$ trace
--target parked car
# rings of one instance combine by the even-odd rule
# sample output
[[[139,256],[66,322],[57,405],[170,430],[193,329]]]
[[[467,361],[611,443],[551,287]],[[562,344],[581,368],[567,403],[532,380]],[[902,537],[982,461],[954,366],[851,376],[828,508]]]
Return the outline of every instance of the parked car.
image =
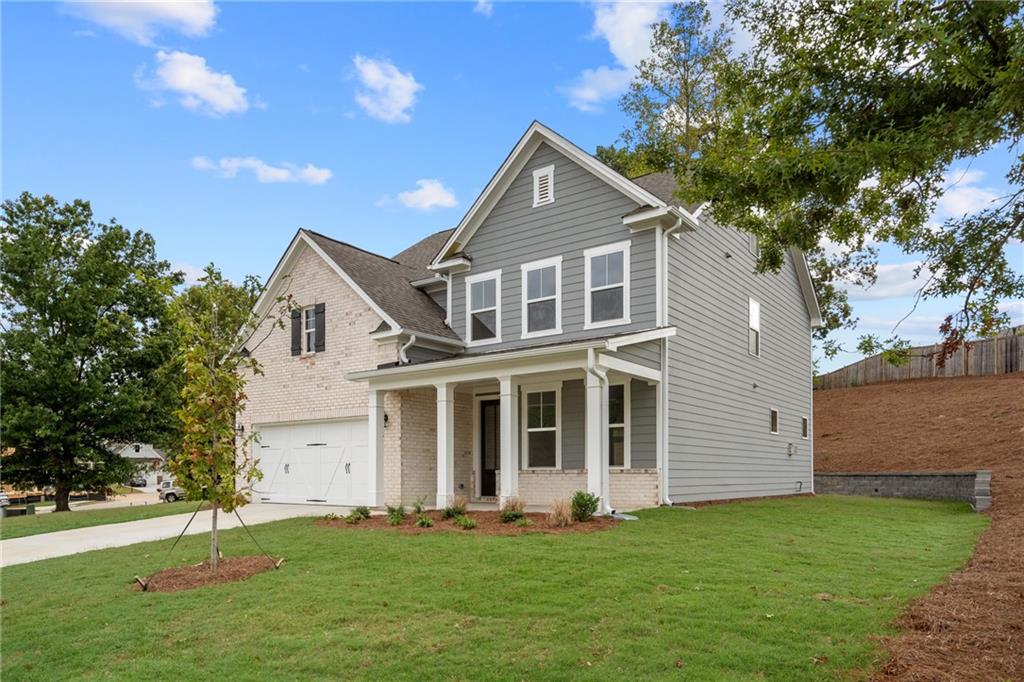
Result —
[[[182,500],[186,497],[183,489],[177,486],[171,481],[164,481],[161,485],[158,491],[158,498],[166,502],[174,502],[178,500]]]
[[[145,478],[146,477],[138,476],[132,478],[129,482],[129,487],[144,487],[148,484]]]
[[[4,491],[0,490],[0,507],[8,506],[10,503],[8,496]]]

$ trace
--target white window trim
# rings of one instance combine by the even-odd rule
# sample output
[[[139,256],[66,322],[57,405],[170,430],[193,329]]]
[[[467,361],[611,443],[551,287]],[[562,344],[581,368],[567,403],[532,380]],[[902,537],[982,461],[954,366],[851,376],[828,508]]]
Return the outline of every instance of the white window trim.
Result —
[[[545,471],[562,470],[562,435],[561,382],[544,384],[522,385],[520,412],[521,416],[521,470]],[[555,426],[553,430],[549,427],[530,429],[528,425],[528,395],[534,393],[549,392],[555,391]],[[551,467],[529,466],[529,432],[541,432],[555,430],[556,453],[555,465]]]
[[[762,344],[763,338],[761,330],[761,307],[760,302],[752,297],[748,297],[748,319],[746,344],[748,355],[759,358],[761,355]],[[750,331],[753,330],[757,332],[757,353],[750,352]],[[756,327],[753,323],[751,312],[755,304],[757,308],[757,314]]]
[[[533,208],[553,203],[555,199],[554,192],[554,164],[534,170],[532,175],[533,179]],[[548,184],[549,190],[547,201],[538,201],[538,196],[539,178],[545,175],[549,176]]]
[[[623,417],[624,421],[622,425],[624,432],[624,457],[622,466],[610,465],[610,438],[609,441],[609,451],[605,453],[606,460],[610,469],[618,470],[631,469],[631,379],[625,378],[621,380],[611,380],[608,387],[619,385],[624,386],[624,410]],[[609,429],[618,425],[610,423],[610,412],[609,415]]]
[[[301,355],[311,355],[316,353],[316,322],[315,305],[302,307],[300,315],[302,335],[301,346]],[[307,313],[311,311],[313,313],[312,317],[313,325],[311,328],[307,328]],[[308,342],[311,334],[313,342],[311,347]]]
[[[585,280],[585,330],[630,324],[630,251],[631,241],[625,240],[584,250]],[[591,259],[594,257],[613,253],[623,251],[623,314],[621,318],[595,322],[591,321],[592,310],[591,295],[594,290],[591,286]],[[597,288],[598,291],[614,287],[619,285],[610,285]]]
[[[481,346],[500,343],[502,326],[501,303],[502,296],[501,281],[501,269],[480,273],[468,276],[464,280],[466,301],[465,310],[465,339],[467,347]],[[488,312],[491,308],[474,311],[471,307],[471,295],[472,283],[495,279],[495,297],[496,335],[494,339],[472,340],[472,312]]]
[[[808,416],[802,416],[801,421],[801,438],[804,440],[809,440],[810,432],[810,422]],[[804,429],[806,425],[806,433]]]
[[[774,435],[778,435],[780,433],[781,421],[780,411],[776,408],[769,408],[769,430],[770,434]],[[773,413],[775,417],[775,430],[772,430],[771,426],[772,422],[772,417]]]
[[[521,338],[527,339],[554,335],[562,333],[562,297],[561,274],[562,256],[557,256],[552,258],[521,264]],[[546,268],[555,266],[555,325],[553,329],[530,332],[528,328],[528,304],[535,301],[528,300],[528,274],[531,271]],[[550,300],[550,296],[536,299],[536,301]]]

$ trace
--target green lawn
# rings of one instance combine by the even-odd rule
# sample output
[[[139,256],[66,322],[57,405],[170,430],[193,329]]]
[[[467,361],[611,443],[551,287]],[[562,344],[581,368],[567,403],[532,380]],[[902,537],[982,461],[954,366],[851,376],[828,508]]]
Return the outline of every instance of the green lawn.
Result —
[[[154,503],[153,504],[109,509],[91,510],[87,507],[75,509],[69,512],[50,513],[4,518],[0,521],[0,539],[9,539],[63,530],[146,519],[173,514],[189,513],[195,510],[196,503]]]
[[[170,540],[4,568],[2,662],[3,682],[41,678],[188,679],[243,678],[426,679],[598,679],[675,678],[717,680],[864,678],[885,661],[876,641],[906,604],[966,561],[987,520],[961,504],[840,497],[819,497],[716,505],[695,510],[655,509],[609,532],[560,536],[486,537],[467,532],[414,535],[317,527],[308,517],[254,527],[263,546],[288,559],[280,571],[261,574],[245,582],[171,594],[131,592],[128,581],[174,563],[202,560],[208,536],[188,536],[169,557]],[[240,529],[223,534],[227,555],[254,553],[251,543]]]

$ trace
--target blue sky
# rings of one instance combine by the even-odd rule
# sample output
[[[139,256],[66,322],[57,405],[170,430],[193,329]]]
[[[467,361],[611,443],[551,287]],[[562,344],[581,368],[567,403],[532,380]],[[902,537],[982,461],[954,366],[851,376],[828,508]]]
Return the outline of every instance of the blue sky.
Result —
[[[266,279],[297,227],[310,228],[389,256],[432,231],[454,226],[530,122],[538,118],[588,150],[615,140],[627,122],[615,104],[634,64],[645,55],[649,23],[666,8],[654,4],[523,3],[199,3],[93,4],[6,3],[2,7],[3,113],[2,195],[9,199],[22,191],[91,200],[97,219],[115,217],[128,227],[145,229],[155,236],[160,256],[191,273],[212,260],[232,279],[251,273]],[[863,331],[885,333],[912,305],[914,258],[883,246],[880,282],[869,292],[853,292]],[[956,167],[958,180],[935,219],[980,206],[1004,190],[1005,149]],[[923,304],[900,330],[917,343],[933,340],[938,321],[955,306],[938,300]],[[1024,303],[1007,302],[1018,324],[1024,320]],[[1024,249],[1015,243],[1010,257],[1024,264]],[[857,358],[848,354],[821,367],[838,366]]]

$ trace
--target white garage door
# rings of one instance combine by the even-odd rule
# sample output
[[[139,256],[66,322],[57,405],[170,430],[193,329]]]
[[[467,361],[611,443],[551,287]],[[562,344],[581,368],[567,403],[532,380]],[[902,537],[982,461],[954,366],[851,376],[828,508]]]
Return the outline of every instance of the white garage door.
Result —
[[[368,468],[368,423],[365,418],[339,421],[298,423],[256,427],[259,437],[253,448],[264,478],[254,485],[254,498],[263,502],[302,503],[322,503],[338,505],[367,504]]]

